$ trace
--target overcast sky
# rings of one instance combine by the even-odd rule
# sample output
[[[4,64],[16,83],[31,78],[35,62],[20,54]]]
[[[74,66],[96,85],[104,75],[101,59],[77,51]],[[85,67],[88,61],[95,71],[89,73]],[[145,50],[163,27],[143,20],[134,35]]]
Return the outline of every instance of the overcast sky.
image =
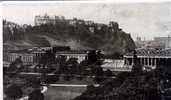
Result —
[[[3,7],[3,18],[7,20],[15,22],[19,24],[30,24],[34,25],[34,16],[37,15],[43,15],[46,13],[51,16],[57,15],[61,16],[65,16],[65,18],[71,18],[75,17],[87,20],[92,20],[99,23],[106,23],[106,24],[110,21],[115,21],[119,23],[120,27],[121,28],[126,32],[130,33],[134,40],[137,36],[141,36],[144,40],[144,36],[147,39],[153,39],[153,37],[160,36],[166,36],[170,35],[171,37],[171,3],[121,3],[123,4],[117,3],[110,3],[112,4],[106,3],[50,3],[32,4],[34,3],[26,4],[21,3],[19,4],[4,4]]]

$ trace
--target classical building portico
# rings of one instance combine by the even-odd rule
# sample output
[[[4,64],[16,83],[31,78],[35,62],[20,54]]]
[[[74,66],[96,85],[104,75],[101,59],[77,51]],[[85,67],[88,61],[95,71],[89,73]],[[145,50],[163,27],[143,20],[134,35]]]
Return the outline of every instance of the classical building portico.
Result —
[[[160,50],[149,48],[151,49],[136,49],[138,60],[140,64],[144,67],[151,67],[152,69],[156,68],[157,65],[171,65],[171,49],[164,49]],[[130,53],[129,53],[125,55],[124,56],[125,65],[132,65],[134,64],[133,59],[133,52],[132,52]]]

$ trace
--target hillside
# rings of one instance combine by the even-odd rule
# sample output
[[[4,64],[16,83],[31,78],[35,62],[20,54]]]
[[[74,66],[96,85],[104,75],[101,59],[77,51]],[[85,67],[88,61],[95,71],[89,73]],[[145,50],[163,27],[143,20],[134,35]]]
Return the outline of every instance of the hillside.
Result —
[[[111,54],[112,53],[122,53],[122,54],[135,48],[135,44],[130,35],[120,29],[118,24],[115,22],[111,22],[110,25],[100,24],[96,23],[91,25],[81,24],[72,25],[63,22],[54,24],[46,24],[38,26],[32,26],[26,25],[20,26],[15,23],[9,22],[4,20],[3,23],[3,37],[4,49],[16,49],[29,47],[38,46],[51,46],[60,45],[71,46],[72,49],[102,49],[107,53]]]

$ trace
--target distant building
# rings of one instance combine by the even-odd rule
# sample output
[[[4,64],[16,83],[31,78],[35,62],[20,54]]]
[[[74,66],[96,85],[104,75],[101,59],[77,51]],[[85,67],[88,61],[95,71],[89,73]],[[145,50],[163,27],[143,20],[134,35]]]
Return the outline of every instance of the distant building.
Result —
[[[74,19],[69,19],[68,22],[70,25],[76,25],[77,23],[77,18],[72,18]]]
[[[67,59],[68,60],[71,58],[77,58],[77,59],[79,63],[84,60],[85,60],[88,54],[88,52],[84,50],[72,50],[68,51],[62,51],[56,52],[56,57],[65,56]]]
[[[113,60],[115,59],[111,60],[113,59],[105,59],[102,65],[100,66],[102,67],[104,71],[109,70],[114,72],[117,71],[119,72],[124,71],[129,71],[127,72],[131,71],[132,68],[129,64],[129,66],[124,64],[124,60],[120,59],[116,60],[117,59]]]
[[[99,24],[101,23],[95,25],[97,28],[97,30],[101,30],[103,26],[104,28],[105,24]]]
[[[35,26],[38,26],[44,24],[54,24],[58,22],[64,22],[65,20],[64,16],[56,16],[52,17],[47,15],[46,13],[44,16],[40,16],[39,14],[39,16],[35,16]]]
[[[154,40],[155,41],[161,44],[164,44],[165,48],[171,48],[171,37],[169,36],[167,37],[155,37]]]
[[[119,24],[117,22],[111,21],[109,23],[109,27],[115,27],[117,30],[119,28]]]
[[[15,61],[18,57],[21,57],[21,59],[23,63],[23,65],[28,65],[39,64],[39,63],[41,59],[46,53],[46,51],[51,50],[52,52],[56,52],[56,57],[63,56],[64,56],[68,59],[67,60],[71,58],[77,58],[79,63],[84,60],[85,60],[88,53],[86,50],[70,50],[70,48],[66,46],[58,46],[54,47],[39,47],[41,48],[35,47],[30,49],[24,50],[15,50],[9,51],[3,54],[3,61],[8,62],[10,63]]]
[[[156,37],[152,40],[148,40],[144,41],[146,40],[141,40],[140,36],[139,38],[138,36],[137,39],[135,42],[137,48],[158,48],[162,49],[167,48],[171,48],[171,37],[169,36],[167,37]]]
[[[85,21],[85,25],[86,25],[90,26],[94,24],[94,22],[89,20],[90,21]]]
[[[83,24],[89,27],[94,27],[94,22],[90,20],[86,21],[83,21],[85,20],[75,18],[71,19],[65,19],[65,17],[63,16],[50,16],[46,14],[42,16],[39,16],[41,15],[35,16],[35,21],[34,19],[35,25],[36,26],[38,26],[44,24],[54,24],[63,22],[64,23],[69,23],[67,24],[75,26]],[[101,27],[101,25],[97,25],[100,27]]]
[[[95,29],[92,25],[92,27],[89,27],[89,31],[92,33],[96,32],[95,31]]]
[[[150,48],[147,48],[143,49],[136,49],[137,57],[138,62],[143,66],[143,68],[149,67],[153,69],[155,69],[157,65],[162,65],[160,64],[165,65],[170,64],[171,66],[171,49],[158,49]],[[124,54],[125,65],[133,66],[134,65],[133,56],[133,52],[132,52],[130,53],[129,53],[125,55]]]
[[[138,42],[142,41],[141,37],[137,37],[136,40]]]
[[[3,61],[9,62],[9,63],[13,62],[19,57],[21,57],[21,59],[23,63],[23,65],[27,65],[38,64],[40,59],[46,52],[43,50],[31,49],[33,50],[27,49],[29,50],[15,50],[9,51],[6,53],[5,53],[3,57]]]
[[[28,53],[16,53],[12,52],[14,53],[10,52],[12,53],[8,53],[8,55],[6,56],[4,60],[8,62],[13,62],[19,57],[21,57],[21,59],[24,65],[27,65],[35,63],[34,62],[34,58],[33,60],[34,56],[35,55]]]
[[[46,52],[47,51],[34,51],[30,53],[33,55],[33,60],[32,64],[39,64],[40,61],[43,55],[44,56]]]

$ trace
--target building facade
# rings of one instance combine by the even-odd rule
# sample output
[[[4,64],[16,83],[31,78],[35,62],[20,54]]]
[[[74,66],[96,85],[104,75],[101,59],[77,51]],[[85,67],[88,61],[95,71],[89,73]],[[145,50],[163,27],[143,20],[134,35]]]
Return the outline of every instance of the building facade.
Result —
[[[165,66],[171,65],[171,49],[156,49],[152,48],[148,49],[147,48],[145,49],[137,49],[136,51],[137,59],[141,66],[142,64],[143,68],[149,68],[154,69],[158,66],[160,65]],[[129,53],[125,55],[124,56],[125,65],[129,65],[133,66],[134,64],[133,52],[132,52],[130,53]]]
[[[78,63],[79,63],[84,60],[86,59],[88,53],[87,51],[79,50],[71,50],[66,47],[66,48],[63,47],[61,50],[60,47],[59,47],[52,49],[53,48],[49,49],[51,47],[42,47],[41,49],[39,48],[35,48],[22,51],[20,50],[11,51],[7,53],[4,53],[3,57],[3,61],[6,62],[10,63],[14,62],[17,58],[21,57],[21,59],[23,63],[23,65],[30,65],[39,64],[42,57],[46,54],[46,50],[51,50],[52,52],[56,52],[56,58],[60,56],[65,56],[67,59],[68,60],[71,58],[77,58]],[[65,48],[67,50],[64,50]]]
[[[66,51],[56,52],[56,58],[61,56],[65,56],[68,61],[70,58],[77,58],[78,63],[79,63],[84,60],[85,60],[88,54],[88,52],[87,51],[75,50],[69,50],[71,51]]]
[[[39,16],[41,15],[35,16],[35,26],[38,26],[44,24],[54,24],[58,22],[64,22],[65,20],[64,16],[52,16],[54,17],[49,16],[46,14],[43,16]]]
[[[135,43],[138,49],[139,48],[163,48],[161,49],[167,48],[171,48],[171,37],[169,36],[167,37],[156,37],[152,40],[141,40],[141,37],[137,37],[137,41],[136,39]]]
[[[124,60],[122,59],[105,59],[102,65],[100,66],[102,67],[104,71],[109,70],[114,72],[115,71],[131,71],[132,70],[132,66],[130,65],[128,65],[124,64]]]
[[[94,22],[90,20],[86,21],[83,21],[85,20],[75,18],[71,19],[65,19],[65,17],[63,16],[50,16],[46,14],[42,16],[39,15],[35,16],[34,22],[35,24],[35,26],[39,26],[43,24],[54,24],[63,22],[64,23],[69,23],[67,24],[75,26],[78,25],[83,24],[88,26],[92,26],[94,23]]]
[[[28,50],[22,50],[24,51],[20,50],[14,50],[6,53],[4,53],[3,57],[3,61],[11,63],[15,61],[17,58],[21,57],[21,59],[23,63],[23,65],[27,65],[38,64],[40,60],[40,58],[47,52],[43,51],[33,50],[32,51]]]
[[[161,44],[162,42],[164,44],[165,48],[171,48],[171,37],[169,36],[167,37],[155,37],[154,40],[155,41]]]
[[[7,55],[4,59],[5,61],[10,62],[14,62],[17,58],[21,57],[21,59],[24,65],[29,65],[34,63],[34,58],[33,60],[34,56],[35,55],[28,53],[7,53]]]

